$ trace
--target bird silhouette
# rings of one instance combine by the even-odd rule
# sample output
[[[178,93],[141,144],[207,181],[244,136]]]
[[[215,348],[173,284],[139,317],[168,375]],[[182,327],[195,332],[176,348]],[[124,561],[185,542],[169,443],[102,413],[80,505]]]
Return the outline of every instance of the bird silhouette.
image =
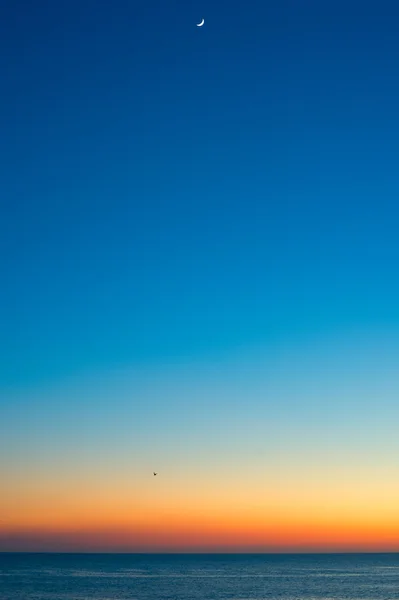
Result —
[[[155,476],[159,473],[154,472],[153,471],[153,475]]]

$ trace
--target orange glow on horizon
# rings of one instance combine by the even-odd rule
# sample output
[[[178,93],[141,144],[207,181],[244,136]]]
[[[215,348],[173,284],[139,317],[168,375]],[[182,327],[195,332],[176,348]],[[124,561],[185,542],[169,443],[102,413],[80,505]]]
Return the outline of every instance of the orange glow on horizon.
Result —
[[[267,481],[243,471],[225,475],[220,481],[216,472],[191,477],[173,473],[164,478],[145,477],[133,481],[124,475],[115,474],[109,485],[94,477],[64,479],[51,477],[10,479],[10,485],[3,489],[0,498],[1,515],[6,516],[0,523],[0,549],[24,549],[51,551],[198,551],[254,551],[399,551],[399,487],[392,473],[382,473],[379,478],[373,476],[373,487],[360,469],[352,479],[350,473],[319,470],[305,474],[295,471],[268,475]],[[237,487],[237,478],[246,484]]]
[[[23,539],[44,543],[54,549],[65,546],[84,550],[135,551],[278,551],[356,550],[371,551],[399,550],[399,519],[394,522],[383,518],[371,520],[354,519],[352,515],[340,519],[336,517],[293,518],[286,515],[261,516],[240,514],[235,517],[228,515],[224,518],[220,515],[189,515],[185,517],[169,514],[152,517],[148,514],[134,517],[122,524],[122,519],[114,519],[112,523],[101,522],[93,523],[75,522],[23,524],[1,524],[0,529],[0,540],[8,539],[15,543]]]

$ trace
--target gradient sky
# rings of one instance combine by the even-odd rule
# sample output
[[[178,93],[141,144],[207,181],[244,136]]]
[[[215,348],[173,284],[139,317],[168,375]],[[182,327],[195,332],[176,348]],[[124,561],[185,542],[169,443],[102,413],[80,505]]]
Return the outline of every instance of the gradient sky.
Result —
[[[399,6],[397,2],[215,2],[79,1],[6,1],[0,8],[0,550],[194,551],[199,550],[399,550],[399,402],[399,177]]]

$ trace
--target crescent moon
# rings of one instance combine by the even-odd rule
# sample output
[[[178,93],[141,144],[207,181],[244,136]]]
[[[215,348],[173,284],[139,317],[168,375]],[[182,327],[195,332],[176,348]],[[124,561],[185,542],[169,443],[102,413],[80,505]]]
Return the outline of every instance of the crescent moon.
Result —
[[[202,22],[198,24],[197,23],[197,27],[199,27],[203,26],[204,22],[204,19],[202,19]]]

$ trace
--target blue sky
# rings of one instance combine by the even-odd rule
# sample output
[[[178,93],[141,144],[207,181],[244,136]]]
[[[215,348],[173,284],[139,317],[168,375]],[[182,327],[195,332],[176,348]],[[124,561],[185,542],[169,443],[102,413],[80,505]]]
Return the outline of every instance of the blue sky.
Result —
[[[395,274],[398,257],[398,107],[399,10],[395,2],[377,4],[296,2],[208,3],[62,2],[52,6],[42,3],[3,3],[0,14],[2,87],[0,149],[2,165],[0,229],[1,259],[1,385],[11,387],[135,364],[161,364],[164,360],[200,357],[313,332],[359,327],[396,327],[399,319],[399,289]],[[194,26],[205,17],[204,28]]]
[[[2,497],[0,507],[10,531],[90,522],[94,497],[100,522],[124,513],[128,522],[135,501],[137,520],[190,508],[194,525],[203,505],[223,511],[233,496],[238,506],[232,525],[278,497],[306,525],[316,509],[327,515],[327,506],[341,523],[359,514],[366,524],[384,513],[389,534],[397,505],[397,418],[399,335],[398,231],[399,79],[399,5],[395,2],[199,2],[190,3],[74,1],[3,2],[0,8],[0,425]],[[153,496],[147,478],[153,469],[165,470],[176,484]],[[0,549],[10,548],[8,538],[0,538]],[[197,471],[186,479],[192,463]],[[222,469],[228,480],[218,481]],[[22,539],[19,548],[32,546]]]

